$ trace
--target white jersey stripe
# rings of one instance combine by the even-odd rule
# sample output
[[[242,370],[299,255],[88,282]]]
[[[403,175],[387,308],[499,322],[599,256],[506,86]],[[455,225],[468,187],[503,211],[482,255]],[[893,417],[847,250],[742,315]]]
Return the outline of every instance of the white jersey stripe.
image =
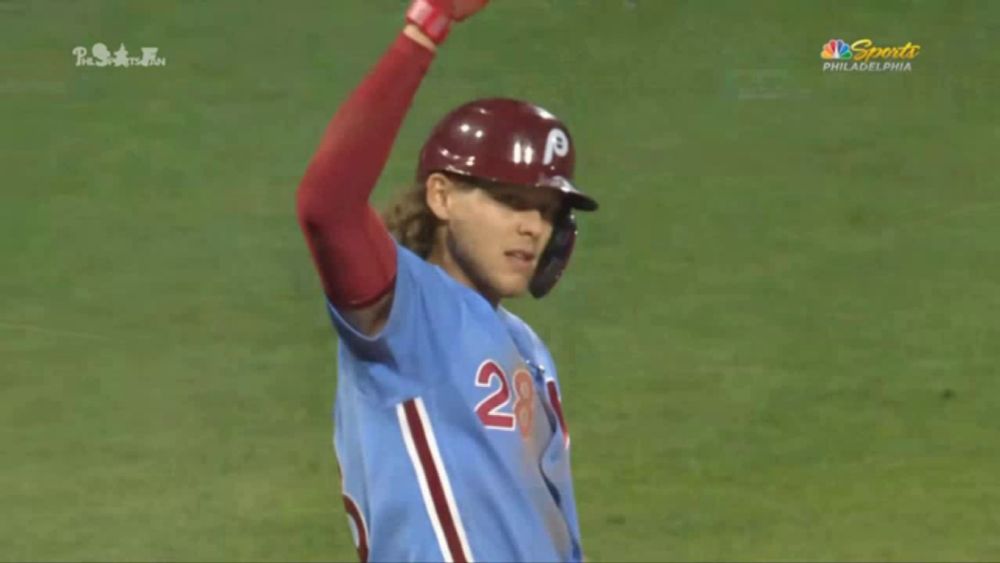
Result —
[[[453,561],[438,517],[435,510],[424,471],[414,444],[412,433],[408,422],[403,403],[399,403],[396,408],[402,435],[411,463],[416,473],[419,486],[428,516],[432,525],[444,561],[449,563]]]
[[[459,536],[466,561],[470,563],[474,561],[462,520],[454,498],[449,478],[441,459],[440,454],[433,429],[421,398],[415,399],[418,414],[425,431],[430,448],[434,463],[438,470],[451,515]]]

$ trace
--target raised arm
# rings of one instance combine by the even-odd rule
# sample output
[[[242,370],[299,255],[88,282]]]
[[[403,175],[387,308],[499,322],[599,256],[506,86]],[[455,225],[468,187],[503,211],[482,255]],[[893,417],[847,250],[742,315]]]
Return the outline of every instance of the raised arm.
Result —
[[[380,329],[388,314],[396,271],[396,256],[393,241],[368,200],[386,162],[400,127],[415,94],[432,61],[437,45],[446,37],[452,21],[464,19],[485,5],[487,0],[414,0],[407,13],[407,24],[387,51],[333,117],[299,187],[297,195],[298,217],[327,297],[359,331],[373,333]]]

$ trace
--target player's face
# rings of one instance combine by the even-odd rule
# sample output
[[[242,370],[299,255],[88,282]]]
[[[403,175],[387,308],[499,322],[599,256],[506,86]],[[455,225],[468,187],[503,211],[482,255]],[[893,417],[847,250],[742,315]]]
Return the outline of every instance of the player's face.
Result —
[[[520,295],[526,291],[543,250],[551,235],[554,221],[561,207],[562,197],[557,191],[520,186],[498,185],[464,187],[456,183],[447,220],[447,251],[466,279],[460,280],[477,289],[492,301]]]

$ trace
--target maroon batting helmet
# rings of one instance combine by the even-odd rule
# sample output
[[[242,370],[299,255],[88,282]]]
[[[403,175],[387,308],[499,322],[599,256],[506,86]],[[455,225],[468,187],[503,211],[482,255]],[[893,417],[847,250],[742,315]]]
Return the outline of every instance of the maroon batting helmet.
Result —
[[[577,224],[571,209],[594,211],[598,206],[596,201],[576,188],[572,183],[575,159],[575,150],[567,127],[555,116],[542,108],[524,101],[502,98],[474,100],[453,110],[436,125],[421,151],[417,173],[417,180],[423,183],[431,173],[440,171],[493,182],[557,190],[564,194],[566,208],[555,221],[551,237],[540,258],[529,287],[533,296],[539,298],[549,293],[564,272],[573,250],[577,233]]]
[[[418,181],[423,181],[433,172],[442,171],[500,183],[555,189],[563,193],[570,207],[587,211],[597,210],[598,203],[572,185],[575,156],[575,150],[567,127],[555,116],[542,108],[524,101],[502,98],[473,100],[453,110],[436,125],[421,151],[417,174]]]

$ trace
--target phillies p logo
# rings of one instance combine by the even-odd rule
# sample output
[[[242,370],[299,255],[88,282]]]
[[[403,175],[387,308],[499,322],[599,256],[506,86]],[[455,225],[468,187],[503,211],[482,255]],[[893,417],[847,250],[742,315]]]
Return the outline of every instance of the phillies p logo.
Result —
[[[557,128],[551,130],[548,135],[546,142],[545,151],[543,157],[543,164],[547,165],[551,164],[555,156],[565,157],[568,153],[570,147],[569,140],[565,132]]]

